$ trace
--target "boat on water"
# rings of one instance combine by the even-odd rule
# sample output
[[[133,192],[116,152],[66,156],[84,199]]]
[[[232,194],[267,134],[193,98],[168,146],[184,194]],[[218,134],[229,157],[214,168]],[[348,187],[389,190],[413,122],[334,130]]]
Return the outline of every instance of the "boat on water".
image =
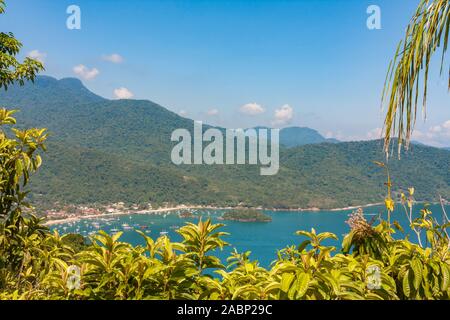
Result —
[[[122,228],[125,230],[129,230],[133,229],[133,227],[125,223],[123,225],[122,223]]]
[[[115,218],[110,217],[108,218],[100,218],[101,221],[110,222],[115,220]]]
[[[163,236],[168,235],[169,232],[164,230],[160,232],[160,236]]]
[[[100,224],[98,222],[94,222],[93,224],[92,222],[92,226],[96,229],[99,229],[100,228]]]

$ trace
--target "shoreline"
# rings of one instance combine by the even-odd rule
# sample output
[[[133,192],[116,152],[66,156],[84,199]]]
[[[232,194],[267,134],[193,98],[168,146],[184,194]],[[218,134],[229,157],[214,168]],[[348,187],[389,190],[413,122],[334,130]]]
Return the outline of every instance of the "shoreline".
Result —
[[[145,210],[135,211],[119,211],[110,213],[83,215],[76,216],[60,219],[53,219],[45,221],[44,225],[47,226],[62,224],[84,220],[127,215],[150,214],[156,214],[181,210],[194,210],[198,209],[211,210],[231,210],[237,207],[226,207],[204,206],[192,206],[180,205],[174,207]],[[317,212],[317,213],[325,211],[337,212],[338,211],[352,210],[360,208],[366,208],[384,204],[381,202],[379,203],[372,203],[363,205],[329,209],[311,208],[302,208],[280,209],[256,207],[252,209],[279,212]]]
[[[149,214],[156,214],[165,212],[169,212],[179,210],[205,209],[216,210],[221,210],[233,209],[230,207],[223,207],[223,208],[208,206],[189,206],[182,205],[174,207],[155,209],[135,211],[120,211],[109,213],[98,214],[86,215],[82,215],[60,219],[54,219],[45,221],[44,225],[48,226],[50,225],[61,224],[65,223],[74,222],[87,219],[93,219],[97,218],[119,216],[126,215]]]

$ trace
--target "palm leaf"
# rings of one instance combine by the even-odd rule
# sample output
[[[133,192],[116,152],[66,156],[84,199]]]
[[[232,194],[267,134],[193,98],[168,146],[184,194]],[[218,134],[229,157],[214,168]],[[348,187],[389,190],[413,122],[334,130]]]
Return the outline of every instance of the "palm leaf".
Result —
[[[427,84],[430,64],[432,57],[441,47],[442,51],[441,64],[441,75],[444,67],[444,60],[448,47],[448,43],[450,20],[450,0],[421,0],[419,5],[407,28],[404,40],[400,42],[393,60],[389,65],[382,97],[382,104],[387,103],[387,110],[384,125],[384,140],[385,150],[388,154],[392,136],[397,136],[399,154],[403,143],[408,149],[416,118],[419,103],[422,103],[422,111],[425,117],[427,94],[428,89]],[[450,68],[448,88],[450,90]]]

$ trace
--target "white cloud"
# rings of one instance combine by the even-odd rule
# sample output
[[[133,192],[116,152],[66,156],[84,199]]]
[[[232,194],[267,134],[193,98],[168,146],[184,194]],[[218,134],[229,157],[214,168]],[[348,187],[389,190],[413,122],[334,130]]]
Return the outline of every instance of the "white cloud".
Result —
[[[241,113],[249,115],[257,115],[265,112],[265,109],[260,105],[256,103],[248,103],[242,106],[241,105],[240,111]]]
[[[325,138],[332,138],[336,139],[340,141],[360,141],[369,140],[380,139],[381,137],[382,129],[380,128],[376,128],[372,130],[371,130],[364,135],[365,134],[352,134],[346,133],[340,130],[334,131],[336,132],[331,131],[327,131],[325,135]]]
[[[325,138],[329,139],[334,138],[335,138],[335,134],[331,131],[327,131],[325,135]]]
[[[427,145],[438,147],[450,147],[450,119],[441,124],[429,127],[429,128],[420,130],[416,129],[413,132],[411,140],[416,141],[423,143]],[[378,127],[367,132],[365,136],[363,135],[353,135],[345,134],[341,131],[333,132],[329,131],[325,134],[326,138],[335,138],[341,141],[350,141],[373,140],[379,139],[383,138],[383,129]]]
[[[430,127],[430,132],[437,133],[441,132],[442,131],[442,127],[439,125],[435,126]]]
[[[95,68],[90,69],[84,65],[83,64],[79,64],[81,65],[78,65],[73,68],[73,72],[77,75],[81,77],[86,80],[92,80],[98,76],[99,72],[99,70]]]
[[[335,132],[329,131],[327,131],[325,135],[325,138],[330,139],[335,139],[341,141],[355,141],[364,140],[361,138],[356,136],[348,135],[344,134],[341,130],[339,130]]]
[[[372,140],[381,139],[382,137],[383,129],[381,128],[376,128],[372,130],[370,130],[367,134],[367,139]]]
[[[124,58],[120,55],[116,53],[112,53],[114,54],[107,55],[103,55],[102,58],[103,60],[118,64],[123,62],[124,60]]]
[[[207,111],[207,115],[210,116],[215,116],[219,114],[219,110],[217,109],[211,109]]]
[[[292,107],[287,104],[286,104],[281,107],[280,108],[275,110],[274,121],[273,119],[272,125],[275,126],[282,126],[290,123],[292,120],[294,116],[294,111]]]
[[[445,121],[442,125],[442,127],[448,130],[450,130],[450,120]]]
[[[48,55],[44,52],[40,52],[40,51],[36,49],[31,51],[27,54],[27,57],[40,61],[42,63],[44,63],[47,56]]]
[[[122,87],[114,90],[114,97],[117,99],[129,99],[133,97],[134,95],[131,91],[124,87]]]
[[[188,113],[186,110],[180,110],[179,113],[180,116],[185,117],[189,114]]]
[[[450,147],[450,119],[441,124],[430,127],[428,130],[414,130],[412,137],[412,139],[430,145],[438,147]]]
[[[450,119],[441,124],[429,127],[430,128],[420,129],[422,130],[416,129],[413,131],[411,140],[420,142],[429,145],[437,147],[450,147]],[[381,128],[377,128],[372,130],[367,133],[367,139],[371,140],[376,139],[382,138],[382,133],[383,133]]]

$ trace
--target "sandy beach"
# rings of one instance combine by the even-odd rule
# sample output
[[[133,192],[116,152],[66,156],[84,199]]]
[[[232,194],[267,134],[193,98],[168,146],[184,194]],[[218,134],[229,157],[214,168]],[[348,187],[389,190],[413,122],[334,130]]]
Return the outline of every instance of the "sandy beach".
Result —
[[[82,215],[61,219],[48,220],[43,224],[47,226],[72,222],[76,222],[82,220],[108,217],[125,215],[144,214],[156,214],[180,210],[196,210],[200,209],[219,210],[233,209],[231,208],[222,207],[200,206],[189,206],[182,205],[174,207],[154,209],[137,211],[120,211],[108,213],[100,214],[86,215]]]
[[[120,211],[108,213],[88,215],[81,215],[67,218],[50,220],[46,221],[44,225],[48,226],[67,223],[81,221],[79,220],[102,218],[109,217],[126,215],[143,214],[156,214],[180,210],[229,210],[236,209],[233,207],[225,207],[203,206],[192,206],[181,205],[173,207],[154,209],[149,210],[131,211]],[[334,211],[354,210],[360,208],[365,208],[384,204],[381,202],[379,203],[374,203],[357,206],[351,206],[340,208],[327,209],[313,208],[301,208],[285,209],[263,208],[259,207],[253,208],[259,210],[268,210],[278,212],[284,211],[285,212],[309,212]]]

